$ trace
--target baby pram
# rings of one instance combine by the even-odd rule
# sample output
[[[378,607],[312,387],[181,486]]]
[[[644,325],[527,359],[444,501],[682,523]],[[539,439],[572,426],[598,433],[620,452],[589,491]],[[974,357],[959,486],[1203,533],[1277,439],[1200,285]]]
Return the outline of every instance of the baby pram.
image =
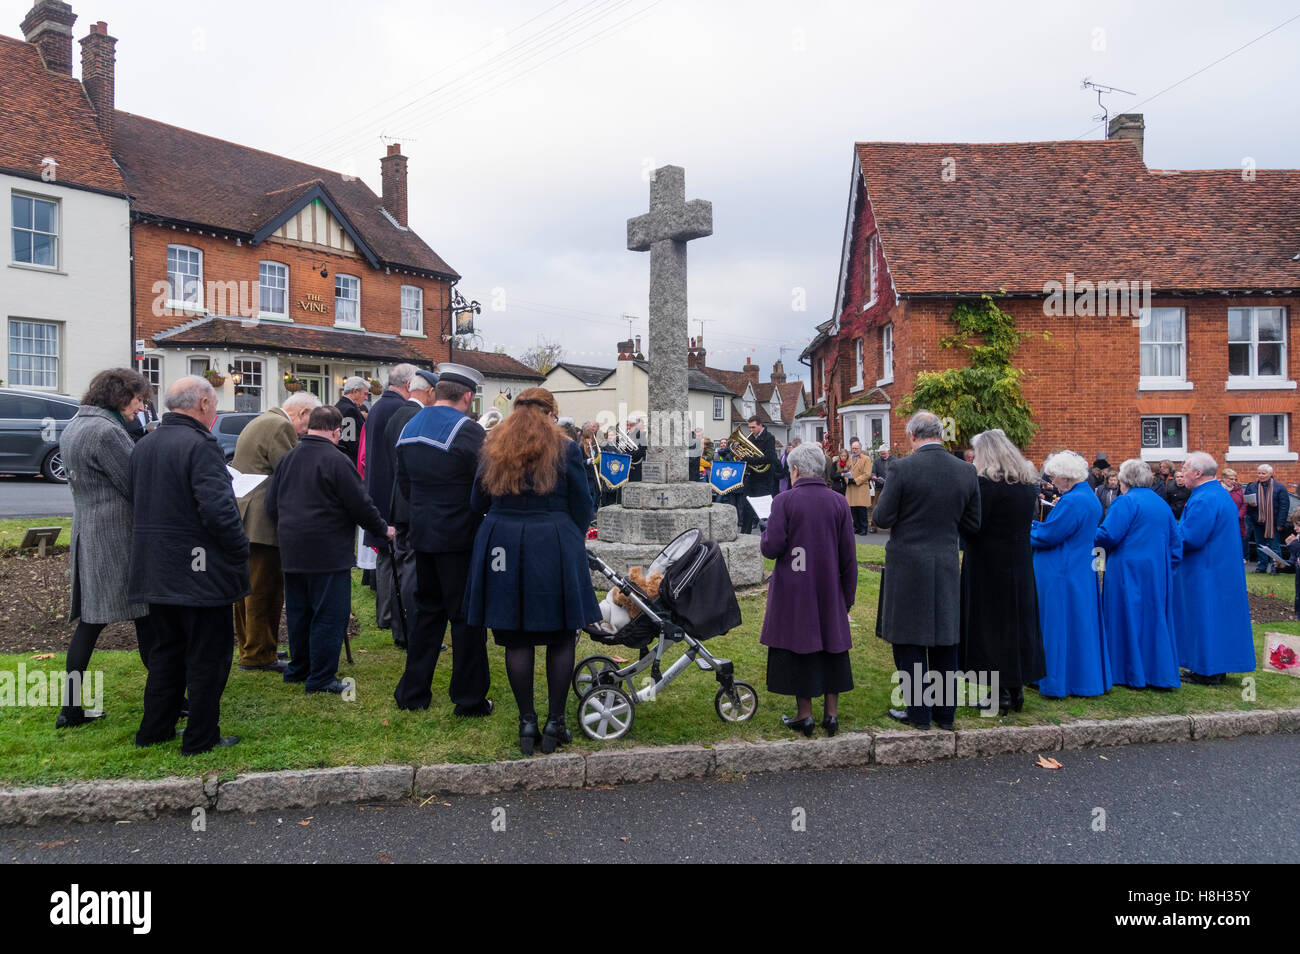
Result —
[[[703,646],[703,640],[725,633],[741,623],[741,613],[718,543],[702,538],[698,528],[680,534],[662,550],[645,575],[649,578],[657,571],[664,574],[657,599],[651,597],[595,555],[588,552],[589,567],[604,576],[641,610],[640,614],[612,635],[596,624],[584,628],[585,633],[601,644],[626,646],[640,651],[640,659],[623,668],[608,655],[595,655],[584,658],[576,665],[572,686],[579,699],[579,726],[590,739],[616,740],[631,731],[636,705],[653,700],[659,691],[694,663],[701,669],[714,672],[720,687],[715,698],[715,708],[722,721],[739,722],[749,720],[757,709],[757,693],[752,685],[734,679],[732,660],[714,656]],[[660,665],[666,649],[678,642],[684,643],[686,651],[663,672]],[[637,686],[637,675],[648,671]]]

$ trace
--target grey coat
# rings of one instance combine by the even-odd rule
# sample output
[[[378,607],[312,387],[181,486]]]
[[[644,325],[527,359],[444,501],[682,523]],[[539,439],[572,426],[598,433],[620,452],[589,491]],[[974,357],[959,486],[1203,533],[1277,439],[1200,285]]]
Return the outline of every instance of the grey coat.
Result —
[[[130,602],[127,597],[127,578],[131,552],[132,510],[127,490],[129,459],[134,446],[127,432],[110,411],[84,404],[59,438],[74,504],[70,557],[72,582],[69,619],[95,624],[134,619],[147,615],[148,604]]]
[[[891,643],[930,646],[958,645],[960,638],[960,564],[958,550],[958,533],[972,533],[980,528],[981,504],[976,469],[948,453],[940,443],[922,445],[906,457],[894,460],[873,514],[876,524],[890,530],[877,619],[877,635]]]

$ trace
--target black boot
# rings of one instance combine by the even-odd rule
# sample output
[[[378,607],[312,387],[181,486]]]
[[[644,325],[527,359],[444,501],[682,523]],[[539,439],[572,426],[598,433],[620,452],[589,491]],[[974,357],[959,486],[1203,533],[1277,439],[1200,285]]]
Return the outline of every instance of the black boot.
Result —
[[[999,691],[999,700],[998,702],[999,716],[1006,716],[1013,706],[1013,697],[1011,689],[1007,687],[1001,687]]]
[[[533,754],[536,741],[541,738],[536,713],[527,713],[522,716],[519,723],[519,743],[522,754],[529,756]]]
[[[561,744],[569,744],[572,740],[572,736],[566,726],[564,716],[556,717],[548,715],[548,719],[543,730],[541,747],[543,754],[552,754]]]

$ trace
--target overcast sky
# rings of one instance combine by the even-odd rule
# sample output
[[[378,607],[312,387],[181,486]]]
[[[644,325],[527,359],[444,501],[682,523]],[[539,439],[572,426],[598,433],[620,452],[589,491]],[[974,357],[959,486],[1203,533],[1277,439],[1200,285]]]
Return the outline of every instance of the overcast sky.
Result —
[[[118,39],[116,93],[120,109],[363,177],[378,194],[382,135],[399,138],[409,161],[410,224],[462,275],[461,291],[485,305],[479,326],[487,348],[503,343],[516,356],[543,334],[563,343],[571,361],[609,365],[628,326],[646,336],[648,255],[626,250],[626,219],[648,207],[646,169],[669,163],[686,167],[688,197],[713,201],[714,235],[690,244],[690,334],[703,327],[711,364],[737,369],[751,353],[767,373],[783,345],[788,373],[808,376],[796,355],[832,309],[854,141],[1025,141],[1100,137],[1096,94],[1079,88],[1083,76],[1138,94],[1108,96],[1111,114],[1136,109],[1146,115],[1146,160],[1152,168],[1240,168],[1244,156],[1263,168],[1300,168],[1300,18],[1168,92],[1160,92],[1300,13],[1300,2],[868,2],[844,0],[571,0],[359,2],[72,0],[78,40],[100,19]],[[0,0],[0,32],[16,37],[29,0]],[[806,311],[795,311],[796,288],[806,292]]]

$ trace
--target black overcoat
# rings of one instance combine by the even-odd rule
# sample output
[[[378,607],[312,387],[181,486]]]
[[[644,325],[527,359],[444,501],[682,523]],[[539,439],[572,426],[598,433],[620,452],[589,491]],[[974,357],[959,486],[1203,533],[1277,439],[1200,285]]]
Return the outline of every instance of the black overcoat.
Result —
[[[1010,483],[979,478],[979,482],[981,517],[978,530],[964,535],[965,551],[961,576],[961,643],[960,666],[965,671],[998,672],[1002,686],[1021,686],[1041,680],[1046,674],[1029,528],[1037,513],[1037,483]]]
[[[365,420],[365,441],[366,449],[365,472],[365,490],[386,521],[390,518],[392,491],[395,479],[395,447],[387,444],[387,426],[393,414],[408,401],[395,391],[387,389],[374,404]],[[387,541],[378,539],[367,532],[364,539],[365,546],[387,549]]]

